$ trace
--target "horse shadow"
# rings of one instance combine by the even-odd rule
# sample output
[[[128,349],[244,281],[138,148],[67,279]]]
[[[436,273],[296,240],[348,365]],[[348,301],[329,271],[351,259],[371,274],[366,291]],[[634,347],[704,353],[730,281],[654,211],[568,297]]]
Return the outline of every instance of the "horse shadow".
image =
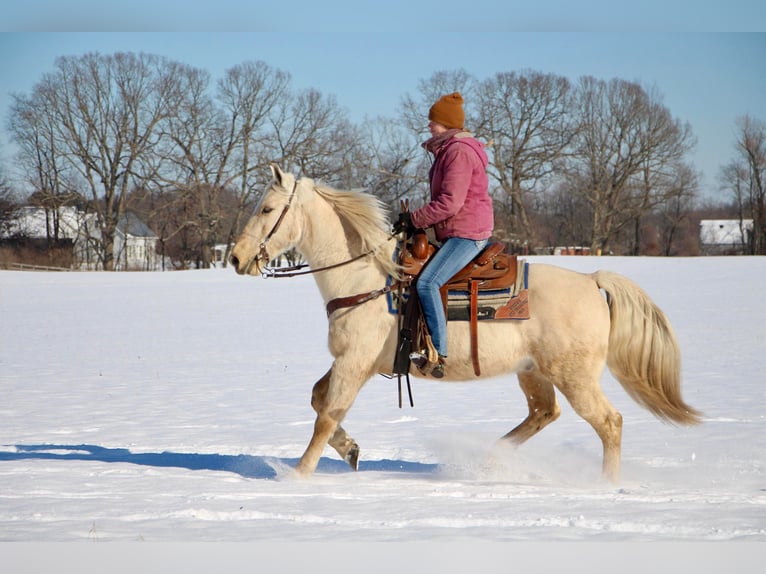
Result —
[[[38,445],[14,445],[15,451],[0,451],[0,461],[30,460],[93,461],[111,463],[124,463],[161,468],[173,467],[194,470],[208,470],[234,473],[246,478],[270,480],[274,480],[284,473],[280,469],[296,466],[299,458],[285,458],[243,454],[231,455],[196,453],[180,453],[164,451],[157,453],[134,453],[124,448],[110,448],[94,445],[70,445],[40,444]],[[372,471],[417,474],[429,474],[435,472],[439,465],[417,462],[385,459],[374,461],[359,461],[359,472]],[[349,473],[353,472],[344,461],[322,457],[317,467],[317,473],[334,474]]]

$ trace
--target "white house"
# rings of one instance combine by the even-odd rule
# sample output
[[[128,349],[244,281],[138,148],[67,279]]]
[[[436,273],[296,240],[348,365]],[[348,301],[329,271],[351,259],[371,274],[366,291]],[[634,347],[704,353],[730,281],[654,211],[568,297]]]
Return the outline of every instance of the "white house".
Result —
[[[120,219],[115,236],[114,243],[115,270],[159,270],[159,260],[156,249],[158,239],[155,233],[142,221],[132,213],[126,213]]]
[[[159,259],[156,252],[157,237],[138,217],[131,213],[126,213],[119,221],[114,241],[115,270],[159,270]],[[62,207],[57,210],[58,239],[72,242],[75,267],[85,270],[95,270],[102,269],[103,265],[94,246],[94,238],[99,238],[100,234],[94,214],[87,214],[74,207]],[[22,207],[8,231],[8,235],[41,240],[54,236],[52,211],[37,207]]]
[[[708,255],[731,254],[744,254],[750,243],[753,230],[753,219],[739,219],[717,219],[715,220],[700,220],[700,243],[702,253]]]

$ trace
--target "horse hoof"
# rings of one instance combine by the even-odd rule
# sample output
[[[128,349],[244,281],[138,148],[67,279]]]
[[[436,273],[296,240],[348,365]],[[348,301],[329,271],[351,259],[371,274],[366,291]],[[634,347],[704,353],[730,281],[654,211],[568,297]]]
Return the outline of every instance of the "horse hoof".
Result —
[[[344,459],[354,471],[358,471],[358,467],[360,450],[359,446],[355,443],[348,452],[344,458]]]

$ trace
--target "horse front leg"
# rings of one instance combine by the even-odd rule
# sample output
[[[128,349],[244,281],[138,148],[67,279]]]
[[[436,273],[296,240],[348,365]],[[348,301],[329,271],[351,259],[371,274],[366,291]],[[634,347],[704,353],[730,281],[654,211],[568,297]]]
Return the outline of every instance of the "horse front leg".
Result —
[[[340,424],[338,424],[336,430],[329,439],[328,444],[336,450],[343,460],[345,460],[354,471],[358,470],[358,464],[360,448],[353,438],[349,436]],[[332,368],[313,386],[311,405],[318,415],[321,412],[326,402]]]
[[[315,471],[322,453],[330,438],[334,434],[339,422],[326,414],[319,413],[315,421],[313,434],[307,448],[297,464],[295,470],[300,476],[310,476]]]
[[[325,446],[329,443],[355,470],[358,464],[359,447],[352,438],[347,435],[340,424],[353,403],[362,385],[370,375],[365,373],[366,369],[345,368],[336,360],[333,366],[315,385],[312,394],[312,406],[317,413],[313,434],[306,450],[296,466],[296,472],[306,477],[315,471]]]

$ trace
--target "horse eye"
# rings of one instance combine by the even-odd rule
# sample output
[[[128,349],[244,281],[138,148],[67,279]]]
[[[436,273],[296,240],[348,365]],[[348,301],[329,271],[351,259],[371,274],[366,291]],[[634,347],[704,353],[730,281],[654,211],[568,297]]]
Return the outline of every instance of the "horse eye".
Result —
[[[274,210],[270,207],[263,207],[261,211],[262,214],[265,215],[270,213]]]

